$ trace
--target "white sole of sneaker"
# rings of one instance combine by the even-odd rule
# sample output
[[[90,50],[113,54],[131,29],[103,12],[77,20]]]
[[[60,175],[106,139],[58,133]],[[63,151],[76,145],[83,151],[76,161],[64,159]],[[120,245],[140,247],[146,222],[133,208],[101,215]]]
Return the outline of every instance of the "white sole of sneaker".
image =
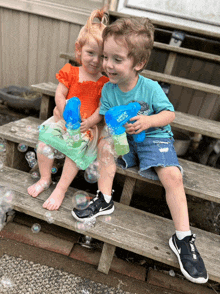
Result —
[[[207,274],[207,279],[203,278],[198,278],[196,279],[190,276],[186,270],[185,272],[185,268],[184,270],[180,257],[180,256],[176,248],[173,243],[172,238],[172,236],[169,240],[169,245],[172,250],[176,255],[177,256],[180,267],[180,269],[182,273],[185,277],[185,278],[194,283],[201,284],[203,284],[207,282],[209,277],[208,276]]]
[[[103,215],[108,215],[113,213],[114,211],[114,205],[111,209],[106,211],[102,211],[93,216],[89,218],[83,218],[85,219],[78,218],[78,216],[74,213],[73,209],[71,212],[72,216],[78,221],[83,222],[88,222],[93,220],[97,217]]]

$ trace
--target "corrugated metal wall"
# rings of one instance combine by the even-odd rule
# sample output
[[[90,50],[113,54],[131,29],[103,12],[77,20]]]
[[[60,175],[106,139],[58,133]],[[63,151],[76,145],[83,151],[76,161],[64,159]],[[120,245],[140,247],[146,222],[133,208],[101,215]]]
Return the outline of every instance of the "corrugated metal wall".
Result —
[[[51,81],[56,83],[55,74],[67,61],[58,57],[60,52],[73,52],[75,39],[78,35],[81,25],[71,23],[36,15],[0,7],[0,64],[0,87],[6,87],[10,85],[28,86],[32,84]]]

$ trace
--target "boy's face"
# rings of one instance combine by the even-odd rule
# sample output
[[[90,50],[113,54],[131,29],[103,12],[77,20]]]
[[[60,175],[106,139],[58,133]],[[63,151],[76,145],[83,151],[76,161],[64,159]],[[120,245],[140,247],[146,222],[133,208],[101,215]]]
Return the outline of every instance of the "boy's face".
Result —
[[[139,67],[133,65],[133,58],[128,58],[128,50],[123,40],[118,38],[116,42],[114,36],[109,36],[104,43],[104,48],[103,53],[104,57],[103,62],[103,67],[111,82],[118,85],[123,92],[127,92],[134,88],[136,84],[138,79],[137,70],[139,70]]]

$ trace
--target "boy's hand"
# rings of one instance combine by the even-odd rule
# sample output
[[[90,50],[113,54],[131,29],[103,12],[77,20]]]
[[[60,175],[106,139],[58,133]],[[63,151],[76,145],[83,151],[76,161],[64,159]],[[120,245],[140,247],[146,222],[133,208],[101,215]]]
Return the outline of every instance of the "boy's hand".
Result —
[[[133,123],[126,123],[125,125],[127,134],[138,134],[145,130],[149,129],[151,127],[150,118],[149,116],[143,115],[139,115],[130,119],[130,121],[136,121]]]
[[[83,133],[87,131],[91,126],[88,119],[83,119],[82,117],[82,123],[81,121],[80,129],[81,133]]]

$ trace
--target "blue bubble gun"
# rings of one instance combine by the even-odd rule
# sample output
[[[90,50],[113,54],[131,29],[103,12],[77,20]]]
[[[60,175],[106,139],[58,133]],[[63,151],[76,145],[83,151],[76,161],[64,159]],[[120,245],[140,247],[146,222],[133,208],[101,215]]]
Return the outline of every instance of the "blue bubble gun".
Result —
[[[123,155],[129,152],[129,146],[127,141],[126,130],[124,126],[132,117],[136,116],[138,112],[141,108],[141,105],[137,102],[132,102],[127,105],[122,105],[113,107],[106,112],[105,116],[105,120],[107,125],[110,130],[113,139],[116,152],[119,155]],[[138,142],[143,142],[145,138],[145,131],[142,131],[141,133],[133,135],[135,142],[140,143]]]
[[[66,122],[65,126],[69,135],[68,145],[69,144],[70,144],[74,147],[78,147],[80,146],[82,142],[82,138],[80,130],[81,117],[80,116],[80,108],[81,104],[80,100],[76,97],[72,97],[74,98],[70,98],[66,105],[63,113],[63,117]]]

